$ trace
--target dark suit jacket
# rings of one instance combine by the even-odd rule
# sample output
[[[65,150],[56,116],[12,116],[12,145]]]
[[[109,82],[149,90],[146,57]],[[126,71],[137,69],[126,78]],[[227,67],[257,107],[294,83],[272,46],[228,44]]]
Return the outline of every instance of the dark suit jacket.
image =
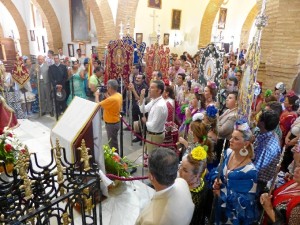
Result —
[[[52,84],[53,88],[55,88],[57,84],[58,85],[62,85],[63,87],[64,90],[65,88],[65,84],[67,80],[68,76],[67,67],[65,65],[61,64],[58,65],[60,66],[56,66],[55,64],[50,66],[48,72],[51,84]]]

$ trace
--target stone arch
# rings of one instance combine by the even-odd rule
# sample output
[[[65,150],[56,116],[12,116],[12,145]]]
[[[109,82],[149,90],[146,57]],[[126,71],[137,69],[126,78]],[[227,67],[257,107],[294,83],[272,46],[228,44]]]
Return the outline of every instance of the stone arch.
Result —
[[[115,26],[111,10],[109,4],[107,0],[85,0],[85,2],[90,10],[93,16],[95,23],[97,33],[98,45],[97,49],[99,54],[100,58],[104,56],[104,53],[106,45],[108,44],[110,40],[114,39],[116,35],[115,30]]]
[[[62,40],[61,30],[59,22],[55,12],[49,0],[32,0],[32,1],[39,10],[43,20],[44,26],[47,32],[48,40],[48,48],[55,51],[63,45]]]
[[[120,30],[119,25],[121,22],[122,21],[126,26],[127,21],[127,17],[129,17],[130,30],[130,34],[132,37],[134,33],[135,21],[136,13],[138,4],[138,0],[132,0],[128,1],[124,0],[119,0],[118,3],[117,13],[116,20],[116,33],[117,37],[115,38],[118,38],[119,30]],[[124,30],[124,33],[126,33],[126,30]]]
[[[5,6],[10,13],[12,17],[13,17],[19,32],[19,36],[23,38],[20,38],[20,43],[21,51],[23,55],[28,55],[30,54],[29,45],[28,34],[26,26],[22,17],[16,7],[12,1],[13,0],[2,0],[3,5]]]
[[[200,27],[200,33],[198,46],[199,48],[206,47],[211,41],[211,36],[213,24],[216,16],[223,2],[223,0],[218,0],[214,1],[209,1],[208,5],[207,6],[203,15]]]
[[[257,15],[258,15],[259,9],[258,11],[258,6],[259,5],[255,4],[249,13],[246,19],[245,20],[241,30],[240,43],[240,48],[247,48],[248,41],[249,39],[250,31]]]

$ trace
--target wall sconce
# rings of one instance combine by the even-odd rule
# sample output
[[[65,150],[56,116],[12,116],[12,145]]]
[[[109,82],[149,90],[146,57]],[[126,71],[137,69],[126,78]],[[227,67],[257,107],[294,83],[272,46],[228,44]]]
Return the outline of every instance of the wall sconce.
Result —
[[[160,24],[158,25],[157,36],[157,42],[159,45],[160,33]]]
[[[214,43],[221,43],[223,41],[224,37],[222,34],[222,31],[220,31],[219,35],[215,35],[213,36],[214,40]]]
[[[175,32],[174,41],[174,47],[179,46],[177,45],[182,45],[183,42],[179,36],[179,34],[178,36]]]
[[[231,36],[231,44],[233,44],[234,40],[234,36]]]
[[[96,31],[92,30],[90,30],[89,34],[88,34],[90,38],[91,41],[93,41],[97,40],[96,33]]]

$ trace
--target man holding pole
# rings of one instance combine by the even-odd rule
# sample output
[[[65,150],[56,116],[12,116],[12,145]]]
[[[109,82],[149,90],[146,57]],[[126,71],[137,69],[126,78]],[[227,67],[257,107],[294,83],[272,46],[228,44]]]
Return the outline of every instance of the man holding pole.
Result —
[[[140,118],[141,114],[139,107],[138,102],[140,99],[141,92],[144,88],[147,91],[148,88],[144,81],[145,81],[145,76],[141,74],[137,74],[134,83],[131,83],[127,86],[131,94],[132,92],[132,108],[129,110],[132,110],[132,116],[133,126],[136,127],[135,125],[139,120],[139,116]],[[133,142],[137,142],[141,141],[140,138],[136,137],[136,138],[131,141]],[[137,132],[142,136],[140,128]]]
[[[167,119],[168,111],[166,103],[161,94],[164,92],[164,82],[156,80],[151,82],[149,90],[149,96],[152,100],[145,106],[145,89],[141,90],[140,101],[140,105],[139,105],[141,113],[149,113],[147,120],[144,116],[141,121],[146,124],[147,129],[146,140],[154,143],[159,144],[163,143],[165,136],[165,124]],[[150,143],[146,143],[146,150],[149,155],[157,145],[152,144]],[[144,165],[147,166],[147,163]]]
[[[49,69],[48,65],[44,62],[44,57],[40,54],[37,59],[38,63],[38,65],[36,65],[36,74],[38,82],[38,90],[41,116],[45,115],[45,114],[49,113],[51,117],[54,116],[53,111],[51,93],[51,87],[50,78],[48,74],[48,69]]]

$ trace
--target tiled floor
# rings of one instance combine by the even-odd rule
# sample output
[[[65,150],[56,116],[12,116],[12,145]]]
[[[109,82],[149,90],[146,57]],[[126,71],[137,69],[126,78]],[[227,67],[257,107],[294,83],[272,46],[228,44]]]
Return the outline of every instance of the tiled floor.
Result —
[[[33,116],[27,120],[20,120],[20,122],[22,129],[17,128],[16,132],[20,132],[21,136],[18,134],[19,138],[26,143],[28,143],[29,147],[32,146],[30,150],[34,152],[39,148],[39,142],[42,141],[45,145],[50,150],[51,146],[50,145],[50,135],[50,131],[54,126],[56,122],[55,117],[51,117],[48,115],[40,117],[38,114],[33,114]],[[138,165],[137,172],[133,176],[141,176],[143,171],[142,170],[142,147],[139,143],[132,143],[132,146],[130,140],[136,136],[132,136],[130,131],[123,130],[123,144],[124,142],[123,154],[130,160],[134,162]],[[107,138],[105,129],[103,124],[103,144],[107,143]],[[44,139],[39,140],[44,132],[49,132],[49,134],[44,135]],[[39,126],[36,133],[32,132],[33,128]],[[148,170],[145,167],[144,171],[144,175],[147,175]],[[37,143],[29,140],[34,139],[40,141]],[[37,151],[39,152],[43,150]]]
[[[140,181],[135,181],[133,182],[126,182],[120,187],[122,191],[116,189],[116,191],[110,193],[110,197],[103,201],[102,205],[103,223],[105,225],[133,225],[141,209],[151,198],[154,192],[155,191]],[[38,159],[40,165],[45,165],[49,163],[51,157],[50,152],[51,147],[50,142],[50,134],[51,128],[55,125],[56,121],[54,117],[46,116],[40,117],[36,113],[29,119],[19,120],[20,126],[14,130],[19,139],[28,146],[30,152],[36,152]],[[131,135],[129,131],[124,131],[124,154],[129,159],[140,165],[137,171],[133,176],[147,175],[147,169],[142,170],[142,147],[137,143],[130,144]],[[104,127],[103,128],[103,142],[106,143],[107,139]],[[80,214],[75,219],[77,224],[81,224]]]

